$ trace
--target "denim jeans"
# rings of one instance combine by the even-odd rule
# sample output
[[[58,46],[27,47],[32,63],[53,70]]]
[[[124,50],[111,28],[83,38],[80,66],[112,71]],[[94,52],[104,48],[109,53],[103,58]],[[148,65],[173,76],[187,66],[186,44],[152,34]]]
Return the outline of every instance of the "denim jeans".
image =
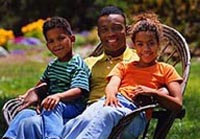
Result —
[[[10,125],[4,137],[8,137],[14,139],[60,139],[60,133],[64,124],[64,118],[69,119],[73,118],[79,114],[84,110],[84,106],[80,106],[75,104],[70,105],[70,104],[67,105],[61,102],[59,102],[59,103],[53,110],[49,111],[43,110],[39,116],[35,112],[29,111],[20,112],[12,122],[13,124]]]
[[[19,129],[19,125],[21,121],[22,120],[23,120],[30,117],[37,115],[36,111],[31,109],[25,109],[23,110],[17,114],[13,120],[11,122],[9,126],[9,127],[5,133],[3,137],[7,137],[12,139],[16,139],[17,137],[17,136]]]
[[[116,126],[120,119],[124,116],[128,114],[133,110],[137,108],[134,104],[125,98],[120,94],[116,95],[122,106],[122,107],[103,106],[105,99],[105,98],[100,99],[99,101],[95,103],[90,106],[80,115],[75,118],[68,121],[65,125],[62,132],[61,133],[61,138],[64,139],[107,139],[109,136],[111,132],[113,127]],[[123,139],[132,139],[137,137],[142,133],[145,128],[147,121],[145,115],[145,113],[140,113],[139,115],[134,118],[130,125],[126,128],[124,133],[123,135]]]

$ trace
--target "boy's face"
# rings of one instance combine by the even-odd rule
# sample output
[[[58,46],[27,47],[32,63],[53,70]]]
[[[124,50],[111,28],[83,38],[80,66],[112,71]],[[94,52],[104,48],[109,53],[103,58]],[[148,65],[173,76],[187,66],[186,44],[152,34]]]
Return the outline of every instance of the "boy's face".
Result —
[[[158,51],[159,51],[159,42],[157,40],[154,32],[146,31],[141,31],[137,33],[135,37],[135,40],[133,40],[134,44],[136,50],[138,55],[140,58],[139,64],[142,66],[150,66],[154,64],[156,60]]]
[[[67,61],[71,59],[72,55],[72,42],[76,41],[75,40],[75,38],[72,34],[71,36],[66,33],[66,31],[65,31],[61,28],[55,28],[48,30],[46,34],[47,42],[47,46],[50,51],[56,56],[57,56],[60,61]]]
[[[98,34],[101,41],[103,45],[105,52],[112,53],[120,51],[125,49],[126,47],[126,30],[125,21],[124,17],[118,14],[111,14],[109,15],[101,16],[98,20]]]

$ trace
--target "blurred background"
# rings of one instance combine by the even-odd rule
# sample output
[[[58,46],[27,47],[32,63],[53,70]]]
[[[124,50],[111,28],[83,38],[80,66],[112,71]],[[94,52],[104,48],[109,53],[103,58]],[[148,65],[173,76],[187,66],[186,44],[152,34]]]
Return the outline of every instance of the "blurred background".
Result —
[[[87,57],[97,44],[99,41],[96,29],[96,20],[99,13],[102,8],[109,5],[114,5],[120,7],[126,14],[129,25],[132,21],[132,17],[133,15],[141,12],[150,10],[155,12],[160,18],[161,22],[178,30],[185,38],[189,45],[192,58],[192,64],[190,76],[184,98],[184,107],[186,107],[186,116],[181,120],[176,120],[167,138],[170,139],[198,139],[200,136],[200,126],[197,124],[200,123],[200,106],[200,90],[199,86],[200,80],[200,32],[200,0],[0,0],[0,109],[6,101],[23,93],[29,88],[35,85],[45,68],[47,63],[51,60],[53,56],[49,52],[45,46],[45,41],[42,32],[42,25],[46,19],[52,16],[61,16],[66,18],[70,21],[73,30],[76,36],[75,51],[79,53],[84,57]],[[5,121],[0,112],[0,138],[7,128]],[[149,135],[149,139],[151,139],[152,135]]]
[[[199,49],[200,45],[200,33],[197,31],[200,30],[200,0],[140,0],[72,0],[74,1],[68,0],[8,0],[0,0],[0,29],[12,30],[14,37],[25,36],[41,37],[37,30],[37,24],[31,26],[27,29],[22,29],[29,24],[34,23],[41,19],[41,20],[45,20],[49,17],[57,15],[67,18],[71,22],[73,30],[77,33],[79,33],[77,45],[81,45],[85,43],[90,43],[94,44],[98,41],[97,36],[93,30],[95,28],[97,16],[102,7],[109,5],[115,5],[121,8],[126,14],[128,18],[129,24],[133,15],[143,11],[151,10],[158,14],[162,22],[170,26],[174,27],[183,34],[189,44],[190,44],[192,55],[200,55]],[[80,37],[90,37],[84,40]],[[86,36],[92,33],[92,35]],[[0,45],[6,45],[1,43]]]

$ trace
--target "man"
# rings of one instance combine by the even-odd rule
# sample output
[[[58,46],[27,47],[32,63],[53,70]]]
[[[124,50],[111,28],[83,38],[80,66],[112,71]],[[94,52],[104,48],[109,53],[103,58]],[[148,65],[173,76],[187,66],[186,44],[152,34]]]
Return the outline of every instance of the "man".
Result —
[[[88,103],[91,104],[82,114],[66,123],[62,133],[61,137],[67,139],[80,138],[84,137],[89,138],[98,138],[98,135],[94,135],[94,132],[89,135],[84,135],[83,130],[95,115],[97,111],[101,109],[103,105],[98,105],[98,103],[94,103],[99,99],[104,96],[105,88],[107,83],[105,78],[114,66],[118,63],[122,61],[126,62],[130,62],[132,60],[137,60],[138,58],[134,50],[127,47],[126,44],[126,36],[127,32],[126,19],[122,11],[116,7],[112,6],[107,7],[103,8],[98,18],[97,24],[98,28],[98,35],[103,46],[103,52],[100,56],[94,57],[89,57],[85,60],[91,69],[92,74],[91,83],[91,90],[89,99]],[[142,122],[141,126],[143,126],[142,129],[147,124]],[[136,117],[135,119],[140,121],[140,119]],[[127,130],[128,133],[132,129]],[[131,138],[126,136],[123,138]],[[133,136],[130,133],[129,136]]]

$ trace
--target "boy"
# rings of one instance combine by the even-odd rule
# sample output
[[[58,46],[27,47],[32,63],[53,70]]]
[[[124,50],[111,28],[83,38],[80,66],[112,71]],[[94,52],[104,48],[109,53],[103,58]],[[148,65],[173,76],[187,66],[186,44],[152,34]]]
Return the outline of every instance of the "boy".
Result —
[[[42,110],[40,115],[33,116],[26,118],[21,119],[16,117],[11,123],[7,131],[4,136],[4,138],[18,138],[22,139],[29,138],[57,138],[59,135],[63,125],[64,120],[68,120],[75,117],[79,114],[85,109],[86,105],[86,98],[88,97],[89,87],[89,82],[90,72],[87,66],[83,61],[79,55],[73,55],[72,47],[75,40],[75,36],[72,33],[71,27],[67,20],[61,17],[52,17],[45,22],[43,26],[43,31],[47,44],[48,49],[57,57],[54,61],[50,62],[37,85],[38,87],[44,83],[48,84],[48,96],[42,100],[41,104]],[[23,99],[23,104],[21,108],[22,109],[26,108],[34,103],[39,101],[39,94],[35,93],[34,88],[30,88],[24,95],[20,96],[20,99]],[[14,132],[13,130],[19,130]]]

